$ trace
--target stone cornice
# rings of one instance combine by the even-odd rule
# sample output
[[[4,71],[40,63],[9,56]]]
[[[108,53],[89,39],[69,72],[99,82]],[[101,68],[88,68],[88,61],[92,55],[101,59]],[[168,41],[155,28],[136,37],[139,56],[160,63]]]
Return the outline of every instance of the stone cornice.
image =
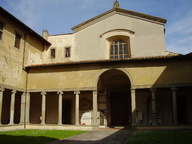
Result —
[[[25,89],[13,86],[2,84],[0,84],[0,87],[2,87],[6,89],[17,90],[15,91],[25,92]]]
[[[136,12],[120,8],[114,8],[110,10],[101,14],[86,21],[76,26],[72,27],[72,30],[75,32],[77,32],[85,28],[94,24],[111,16],[115,14],[126,15],[124,16],[132,17],[143,20],[155,23],[164,25],[166,23],[166,19],[161,18],[149,15]]]
[[[161,88],[171,88],[171,90],[174,86],[174,88],[181,87],[192,87],[192,83],[178,83],[170,84],[172,83],[168,84],[169,83],[165,84],[155,84],[151,85],[153,84],[143,85],[133,85],[132,84],[131,89],[146,89]]]

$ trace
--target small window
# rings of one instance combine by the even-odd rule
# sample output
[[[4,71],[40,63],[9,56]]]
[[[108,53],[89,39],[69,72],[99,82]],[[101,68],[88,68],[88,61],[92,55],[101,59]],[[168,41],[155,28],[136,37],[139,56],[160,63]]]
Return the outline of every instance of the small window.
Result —
[[[15,43],[14,47],[18,48],[19,49],[20,49],[21,37],[21,35],[17,33],[16,32],[15,39]]]
[[[65,49],[65,57],[70,57],[70,47],[66,48]]]
[[[0,22],[0,40],[2,40],[3,36],[4,23]]]
[[[51,58],[55,58],[56,57],[55,53],[55,49],[51,49]]]

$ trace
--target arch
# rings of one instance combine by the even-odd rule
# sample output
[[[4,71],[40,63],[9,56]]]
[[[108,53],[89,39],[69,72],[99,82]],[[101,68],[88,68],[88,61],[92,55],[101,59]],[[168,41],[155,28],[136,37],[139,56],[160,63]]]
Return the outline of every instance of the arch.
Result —
[[[105,36],[103,37],[110,37],[116,35],[115,33],[119,33],[117,34],[123,33],[127,36],[129,36],[135,34],[135,32],[130,30],[124,29],[112,29],[114,30],[110,30],[106,32],[105,32],[99,36],[101,37]]]
[[[93,86],[96,88],[97,88],[98,80],[99,82],[99,77],[105,72],[111,70],[117,70],[121,71],[126,74],[127,77],[129,78],[131,86],[135,84],[134,83],[133,79],[131,75],[128,71],[123,68],[113,68],[109,69],[104,69],[99,72],[95,78]]]
[[[131,83],[133,83],[132,78],[131,78],[126,70],[122,68],[112,68],[103,70],[102,71],[98,77],[97,87],[98,93],[98,99],[99,99],[104,103],[98,105],[99,109],[97,109],[103,111],[106,116],[107,124],[107,126],[130,126],[131,124],[131,92],[130,87],[131,89]]]
[[[132,53],[131,55],[132,48],[131,48],[133,44],[135,33],[135,32],[130,30],[124,29],[114,29],[110,30],[101,34],[99,38],[101,39],[101,47],[106,48],[105,51],[105,57],[108,58],[110,57],[109,45],[109,41],[113,40],[110,38],[115,38],[119,37],[120,39],[120,37],[124,39],[125,38],[128,43],[129,58],[130,56],[131,58]]]

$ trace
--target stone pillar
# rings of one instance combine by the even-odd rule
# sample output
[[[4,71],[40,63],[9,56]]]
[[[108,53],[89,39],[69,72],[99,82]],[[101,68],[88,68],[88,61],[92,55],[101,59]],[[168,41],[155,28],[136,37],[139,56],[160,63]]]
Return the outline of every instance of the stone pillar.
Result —
[[[21,104],[20,108],[21,106],[20,113],[20,124],[24,124],[25,118],[24,114],[25,116],[25,97],[26,93],[24,91],[23,94],[21,96]]]
[[[76,91],[74,92],[75,96],[75,125],[79,125],[79,97],[80,91]]]
[[[2,111],[3,99],[3,93],[5,89],[2,87],[0,87],[0,126],[1,124],[2,115]]]
[[[175,125],[178,124],[177,115],[177,103],[176,90],[178,88],[172,87],[171,89],[172,93],[173,107],[173,122]]]
[[[135,126],[136,124],[136,94],[135,89],[131,89],[131,103],[132,111],[131,109],[132,115],[132,126]]]
[[[150,124],[154,125],[157,125],[156,114],[157,114],[156,111],[156,98],[155,93],[156,89],[155,88],[151,88],[153,89],[150,89],[151,93],[151,97],[152,107],[152,123]]]
[[[58,91],[57,94],[59,95],[58,102],[58,125],[62,125],[62,98],[63,92],[62,91]]]
[[[25,118],[25,122],[26,124],[30,124],[30,93],[26,93],[26,100],[25,98],[26,102],[25,100],[26,105],[24,106],[26,106],[25,109],[25,115],[26,113]]]
[[[13,125],[14,123],[14,116],[15,102],[15,95],[17,91],[16,90],[12,90],[11,100],[10,113],[10,120],[9,125]]]
[[[42,107],[41,120],[41,124],[44,125],[45,123],[45,118],[46,104],[46,94],[47,94],[44,90],[42,93],[41,91],[42,99]]]
[[[97,126],[98,125],[97,120],[97,110],[98,112],[97,103],[97,91],[95,91],[97,90],[93,91],[93,126]]]

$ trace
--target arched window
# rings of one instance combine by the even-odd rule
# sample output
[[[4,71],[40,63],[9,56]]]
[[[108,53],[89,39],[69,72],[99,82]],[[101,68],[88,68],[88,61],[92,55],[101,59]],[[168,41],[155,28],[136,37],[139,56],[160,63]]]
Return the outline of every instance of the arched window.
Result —
[[[120,40],[122,39],[118,40],[117,40],[110,42],[110,59],[120,59],[127,58],[129,57],[128,52],[128,42],[124,40]]]
[[[107,40],[109,44],[109,58],[112,59],[123,59],[130,58],[131,56],[130,42],[130,38],[127,36],[120,35],[117,35],[107,38]]]

